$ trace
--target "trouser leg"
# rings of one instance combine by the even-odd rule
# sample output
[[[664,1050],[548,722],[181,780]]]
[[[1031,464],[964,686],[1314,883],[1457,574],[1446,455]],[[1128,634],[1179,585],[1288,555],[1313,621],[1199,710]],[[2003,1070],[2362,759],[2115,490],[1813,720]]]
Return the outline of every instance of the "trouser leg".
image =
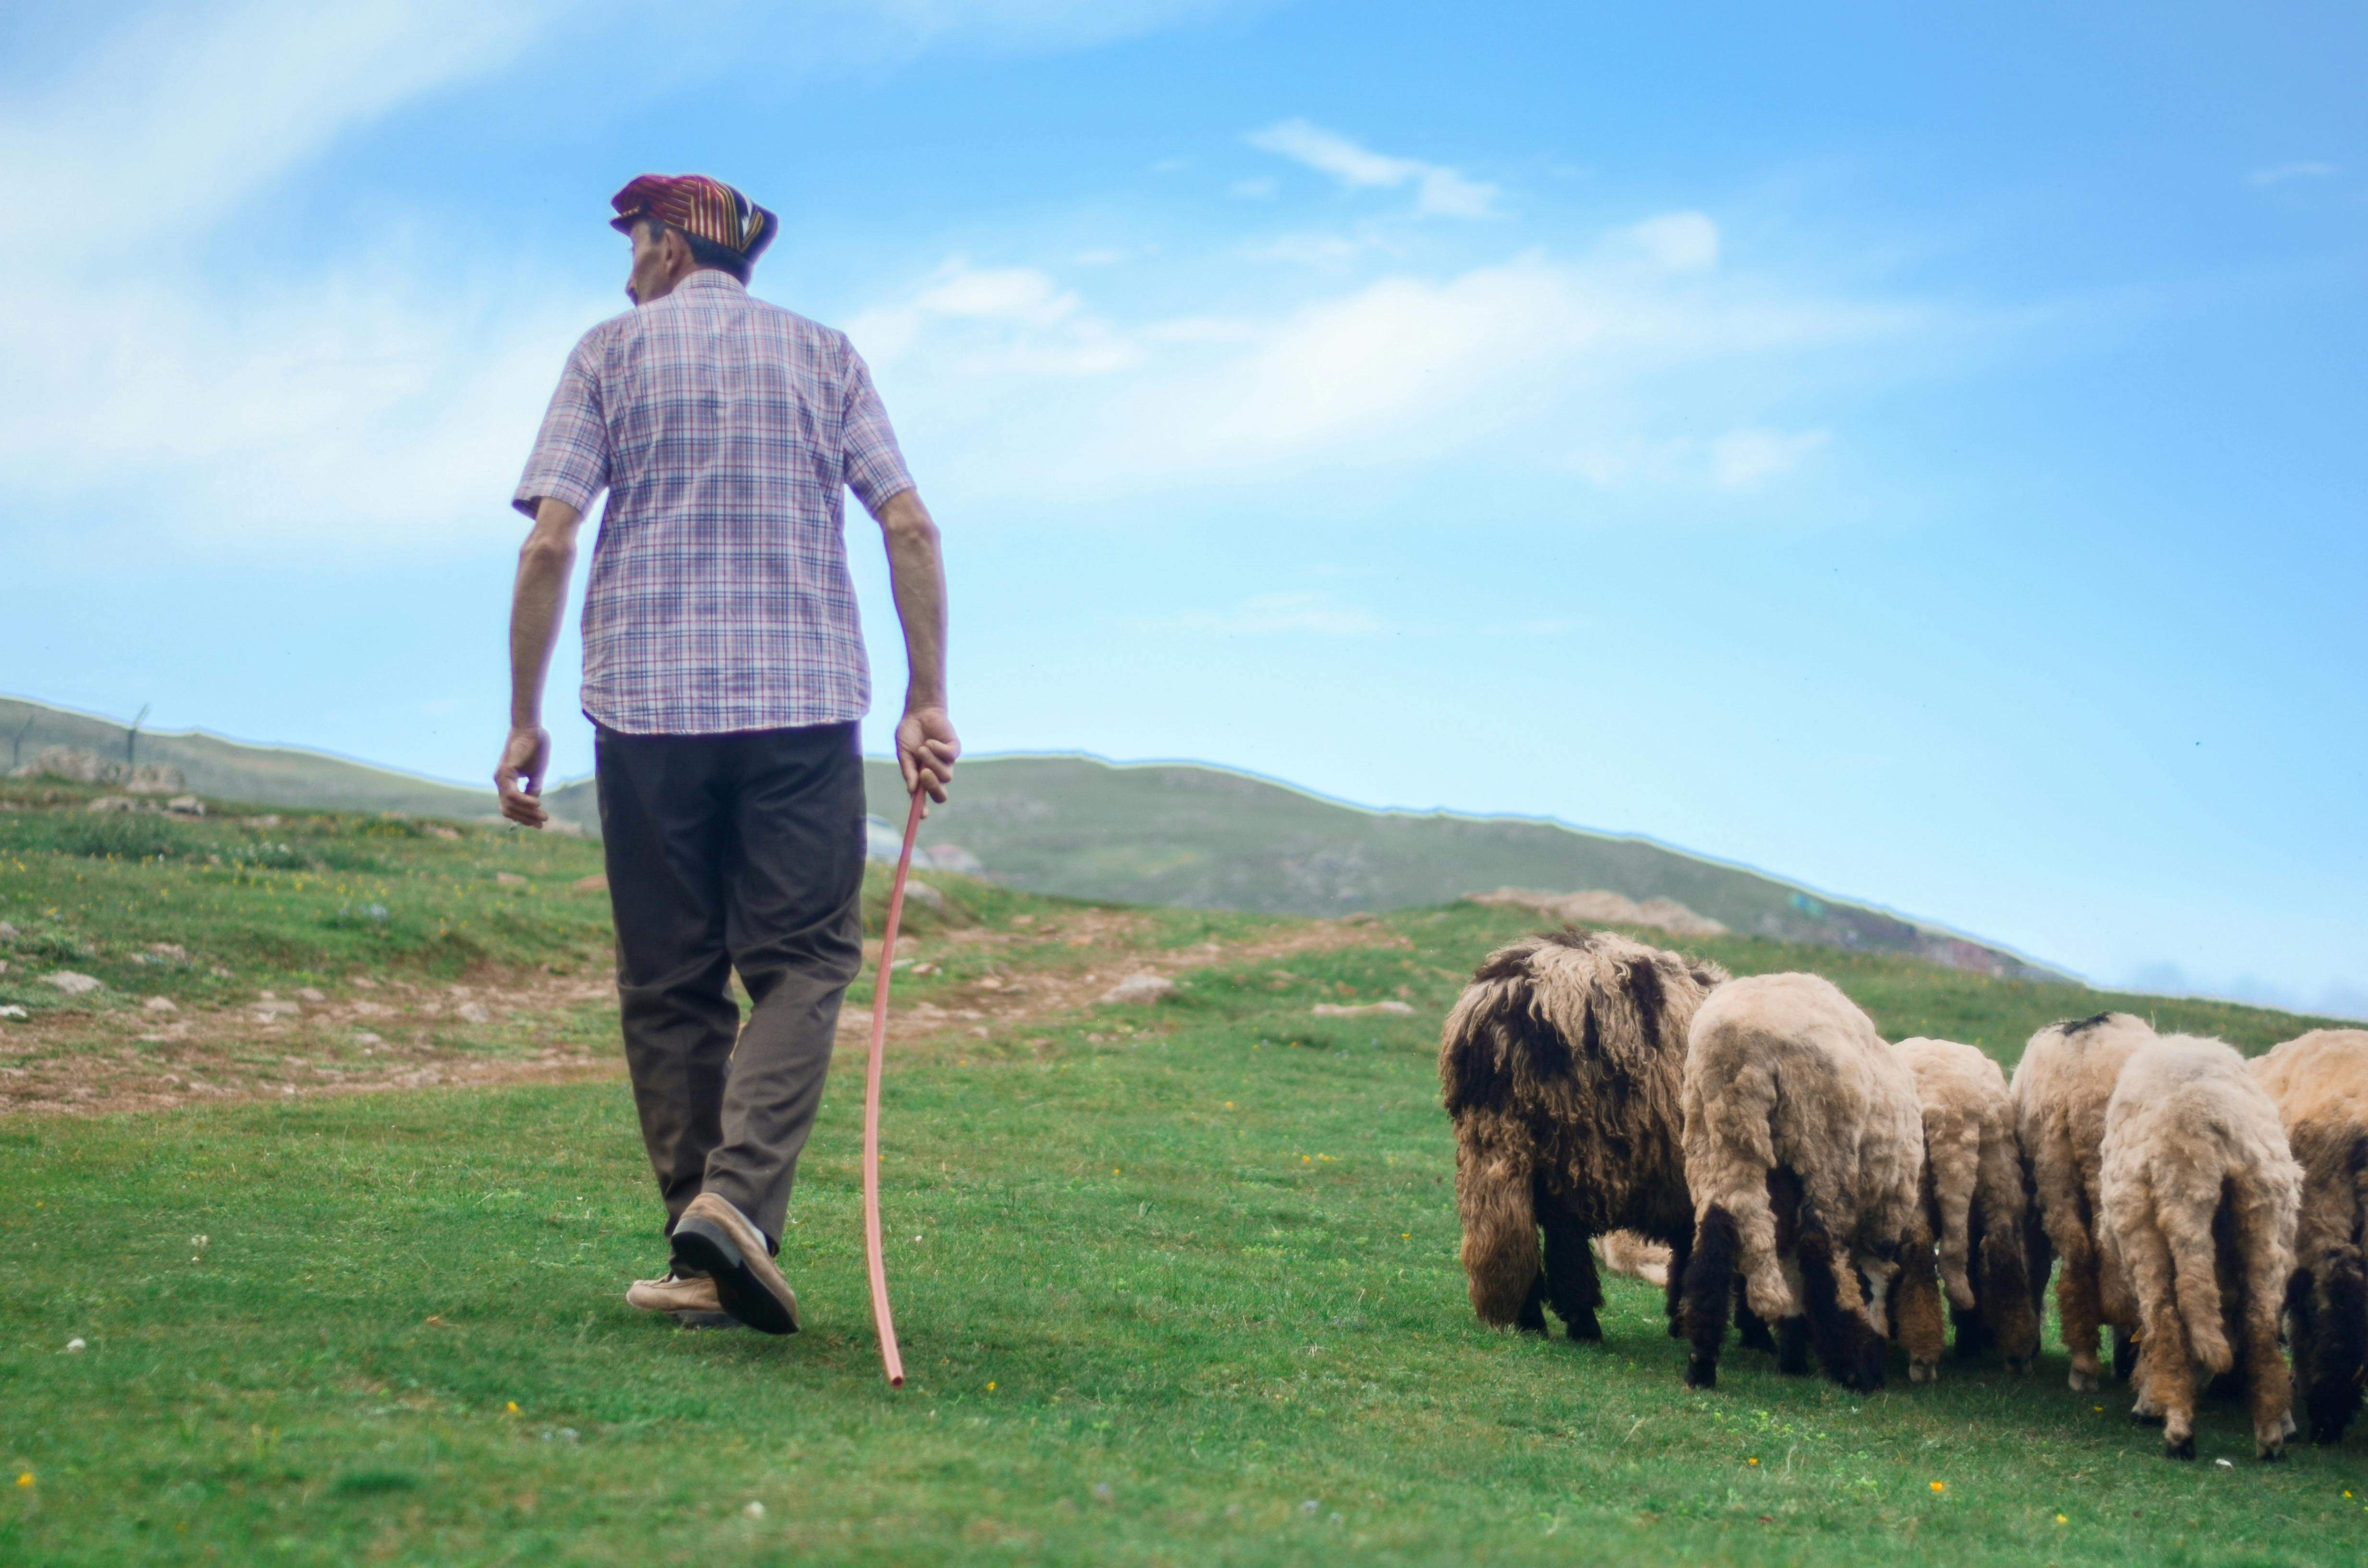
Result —
[[[729,991],[724,865],[732,827],[722,747],[711,737],[631,736],[602,730],[597,739],[597,785],[617,941],[620,1006],[626,1058],[646,1149],[671,1225],[701,1187],[711,1153],[719,1142],[726,1072],[740,1018]]]
[[[723,1090],[720,1141],[708,1156],[704,1187],[742,1210],[776,1244],[782,1232],[794,1170],[821,1100],[845,988],[860,971],[862,955],[860,899],[865,852],[863,779],[854,724],[734,736],[734,844],[726,888],[725,941],[755,1006],[740,1034]]]

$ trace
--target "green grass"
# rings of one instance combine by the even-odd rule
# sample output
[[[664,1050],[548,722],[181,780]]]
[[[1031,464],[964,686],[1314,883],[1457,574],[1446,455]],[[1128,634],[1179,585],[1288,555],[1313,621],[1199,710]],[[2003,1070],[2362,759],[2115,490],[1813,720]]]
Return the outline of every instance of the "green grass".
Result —
[[[2368,1439],[2260,1467],[2237,1411],[2208,1412],[2197,1465],[2171,1465],[2123,1414],[2126,1394],[2072,1395],[2056,1353],[2028,1381],[1947,1363],[1941,1385],[1859,1398],[1733,1351],[1716,1393],[1688,1393],[1652,1290],[1613,1278],[1600,1346],[1483,1330],[1465,1304],[1433,1062],[1436,1021],[1476,957],[1523,922],[1468,905],[1384,921],[1413,943],[1200,971],[1169,1004],[906,1052],[889,1082],[885,1182],[892,1275],[911,1383],[894,1394],[880,1381],[864,1291],[854,1162],[859,1074],[843,1062],[803,1166],[784,1257],[809,1324],[794,1339],[679,1332],[623,1307],[623,1284],[662,1265],[657,1211],[621,1084],[397,1095],[0,1126],[0,1562],[1862,1562],[2214,1564],[2358,1562],[2368,1548]],[[2006,1051],[2038,1022],[2112,1004],[2100,994],[1734,939],[1703,946],[1737,971],[1816,962],[1872,1007],[1887,1031],[1939,1028]],[[2166,1026],[2213,1023],[2254,1047],[2304,1024],[2244,1009],[2146,1003]],[[1415,1017],[1311,1018],[1311,1002],[1385,997],[1406,989]]]

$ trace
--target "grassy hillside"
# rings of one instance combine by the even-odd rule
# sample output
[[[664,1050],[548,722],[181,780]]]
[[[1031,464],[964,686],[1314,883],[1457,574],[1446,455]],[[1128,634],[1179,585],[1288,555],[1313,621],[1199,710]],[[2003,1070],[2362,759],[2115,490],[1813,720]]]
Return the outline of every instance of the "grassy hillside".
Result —
[[[1641,900],[1667,896],[1743,934],[1859,949],[1911,953],[2019,974],[2030,969],[2020,960],[1875,911],[1825,898],[1750,870],[1700,858],[1641,838],[1589,834],[1549,822],[1361,810],[1248,776],[1192,765],[1114,766],[1082,757],[991,757],[963,762],[955,796],[924,825],[924,844],[956,844],[976,855],[995,879],[1034,891],[1160,904],[1326,915],[1418,906],[1508,884],[1560,892],[1603,889]],[[903,787],[891,762],[867,764],[874,813],[902,823]]]
[[[258,1083],[249,1097],[161,1112],[0,1119],[0,1562],[130,1562],[1329,1563],[2349,1563],[2368,1549],[2368,1434],[2263,1468],[2235,1407],[2206,1411],[2198,1465],[2170,1465],[2122,1413],[2127,1394],[2072,1395],[2053,1346],[2032,1378],[1947,1362],[1940,1385],[1855,1397],[1734,1351],[1715,1393],[1688,1393],[1651,1290],[1613,1278],[1600,1346],[1483,1330],[1465,1303],[1433,1061],[1439,1020],[1480,954],[1527,926],[1518,913],[1461,904],[1338,925],[1175,911],[1131,915],[939,878],[950,905],[897,994],[944,1020],[900,1042],[889,1079],[884,1199],[909,1387],[894,1395],[878,1381],[859,1242],[856,1074],[843,1060],[805,1160],[783,1256],[809,1323],[794,1339],[680,1332],[624,1307],[622,1287],[663,1260],[630,1097],[619,1080],[346,1095]],[[81,838],[80,801],[15,794],[0,815],[0,920],[36,911],[124,983],[0,1027],[0,1073],[40,1054],[166,1052],[118,1028],[149,974],[124,956],[162,939],[230,959],[235,982],[191,981],[184,1014],[232,1023],[259,988],[317,982],[328,1014],[374,973],[377,997],[458,972],[478,990],[598,953],[600,900],[568,901],[587,846],[518,834],[376,833],[374,818],[327,814],[274,836],[302,866],[232,868],[258,829],[172,824],[142,859]],[[2009,1059],[2038,1023],[2120,1003],[2260,1049],[2310,1020],[1945,971],[1906,958],[1733,937],[1695,944],[1737,971],[1816,966],[1870,1007],[1886,1032],[1948,1032]],[[1077,965],[1190,960],[1162,1006],[1029,1008]],[[408,924],[360,946],[335,919],[357,878]],[[274,1065],[336,1042],[303,1021],[256,1044]],[[1410,1016],[1312,1017],[1314,1004],[1405,999]],[[613,1013],[596,1006],[583,1022],[613,1061]],[[1121,917],[1137,949],[1088,958]]]
[[[62,746],[91,754],[109,762],[167,765],[180,769],[196,793],[267,806],[400,812],[461,819],[481,818],[497,809],[493,791],[463,788],[299,748],[260,746],[225,739],[201,731],[141,732],[135,739],[122,723],[34,702],[0,697],[0,775],[10,771],[46,746]]]

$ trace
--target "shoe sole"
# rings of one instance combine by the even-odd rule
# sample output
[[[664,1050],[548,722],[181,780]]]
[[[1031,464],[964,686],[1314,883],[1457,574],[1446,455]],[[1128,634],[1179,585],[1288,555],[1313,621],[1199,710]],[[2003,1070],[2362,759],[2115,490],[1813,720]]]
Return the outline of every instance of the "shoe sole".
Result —
[[[681,1329],[689,1331],[728,1329],[743,1326],[739,1320],[727,1312],[683,1309],[672,1311],[670,1314]]]
[[[764,1286],[750,1270],[737,1243],[722,1227],[695,1215],[678,1221],[672,1241],[677,1256],[712,1278],[722,1308],[736,1321],[766,1334],[783,1335],[797,1333],[799,1327],[793,1301],[785,1303]]]

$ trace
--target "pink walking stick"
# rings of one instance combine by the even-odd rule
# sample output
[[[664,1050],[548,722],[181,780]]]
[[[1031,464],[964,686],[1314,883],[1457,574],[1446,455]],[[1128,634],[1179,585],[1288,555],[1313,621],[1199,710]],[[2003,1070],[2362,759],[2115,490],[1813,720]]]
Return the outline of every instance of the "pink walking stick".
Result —
[[[882,1235],[879,1187],[880,1108],[891,979],[904,899],[925,796],[915,790],[891,893],[877,977],[865,1091],[862,1165],[865,1235],[871,1301],[884,1371],[892,1388],[900,1388],[905,1381],[888,1293]]]

